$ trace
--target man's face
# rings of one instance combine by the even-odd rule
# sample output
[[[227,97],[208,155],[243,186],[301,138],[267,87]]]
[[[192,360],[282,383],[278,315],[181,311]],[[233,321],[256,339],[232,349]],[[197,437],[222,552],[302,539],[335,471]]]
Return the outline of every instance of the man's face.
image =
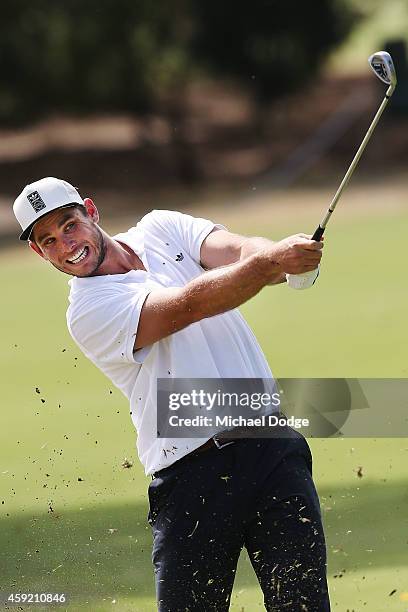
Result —
[[[90,199],[86,203],[86,217],[82,210],[75,207],[61,208],[51,212],[35,224],[32,234],[32,248],[59,270],[67,274],[79,277],[85,277],[96,275],[105,257],[106,251],[105,239],[96,222],[98,218],[98,212]]]

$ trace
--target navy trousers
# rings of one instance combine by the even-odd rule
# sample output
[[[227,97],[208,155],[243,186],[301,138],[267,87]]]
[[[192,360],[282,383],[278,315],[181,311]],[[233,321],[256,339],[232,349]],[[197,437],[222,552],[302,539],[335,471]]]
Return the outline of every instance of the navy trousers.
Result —
[[[220,449],[212,448],[192,457],[186,457],[154,475],[148,491],[150,508],[148,518],[153,534],[153,561],[159,612],[223,612],[228,610],[240,550],[245,546],[262,590],[266,610],[280,612],[328,612],[330,608],[326,577],[326,550],[318,497],[312,479],[312,458],[308,443],[299,433],[292,430],[291,438],[242,439]]]

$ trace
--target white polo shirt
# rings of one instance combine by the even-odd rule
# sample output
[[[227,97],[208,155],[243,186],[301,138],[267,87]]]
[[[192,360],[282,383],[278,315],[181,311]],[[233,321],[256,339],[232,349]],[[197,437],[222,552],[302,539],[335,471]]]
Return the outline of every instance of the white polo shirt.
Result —
[[[184,378],[273,378],[268,364],[254,335],[237,309],[199,321],[143,349],[133,352],[133,348],[141,310],[148,294],[157,288],[183,286],[204,271],[200,264],[200,248],[203,240],[217,226],[211,221],[172,211],[153,210],[126,232],[113,236],[116,240],[129,246],[140,257],[146,270],[132,270],[126,273],[71,279],[67,321],[69,332],[81,350],[129,399],[132,421],[138,433],[137,442],[138,455],[148,475],[170,465],[205,442],[204,438],[156,438],[156,415],[157,379],[169,377]]]

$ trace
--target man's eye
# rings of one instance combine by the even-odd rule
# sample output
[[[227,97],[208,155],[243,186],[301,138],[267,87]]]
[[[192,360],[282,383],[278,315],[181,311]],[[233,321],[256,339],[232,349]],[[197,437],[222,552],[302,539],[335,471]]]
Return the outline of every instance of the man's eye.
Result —
[[[75,222],[70,222],[70,224],[69,222],[65,228],[67,230],[71,229],[75,224],[73,223]]]
[[[44,243],[46,246],[52,243],[54,239],[50,237],[50,238],[47,239]]]

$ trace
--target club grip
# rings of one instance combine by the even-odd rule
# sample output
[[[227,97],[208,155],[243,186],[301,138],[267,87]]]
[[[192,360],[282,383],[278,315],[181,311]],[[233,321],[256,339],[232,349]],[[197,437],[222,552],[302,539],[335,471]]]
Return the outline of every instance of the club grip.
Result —
[[[324,228],[322,228],[321,229],[320,224],[317,229],[315,231],[312,237],[312,240],[319,241],[322,237],[324,233]]]

